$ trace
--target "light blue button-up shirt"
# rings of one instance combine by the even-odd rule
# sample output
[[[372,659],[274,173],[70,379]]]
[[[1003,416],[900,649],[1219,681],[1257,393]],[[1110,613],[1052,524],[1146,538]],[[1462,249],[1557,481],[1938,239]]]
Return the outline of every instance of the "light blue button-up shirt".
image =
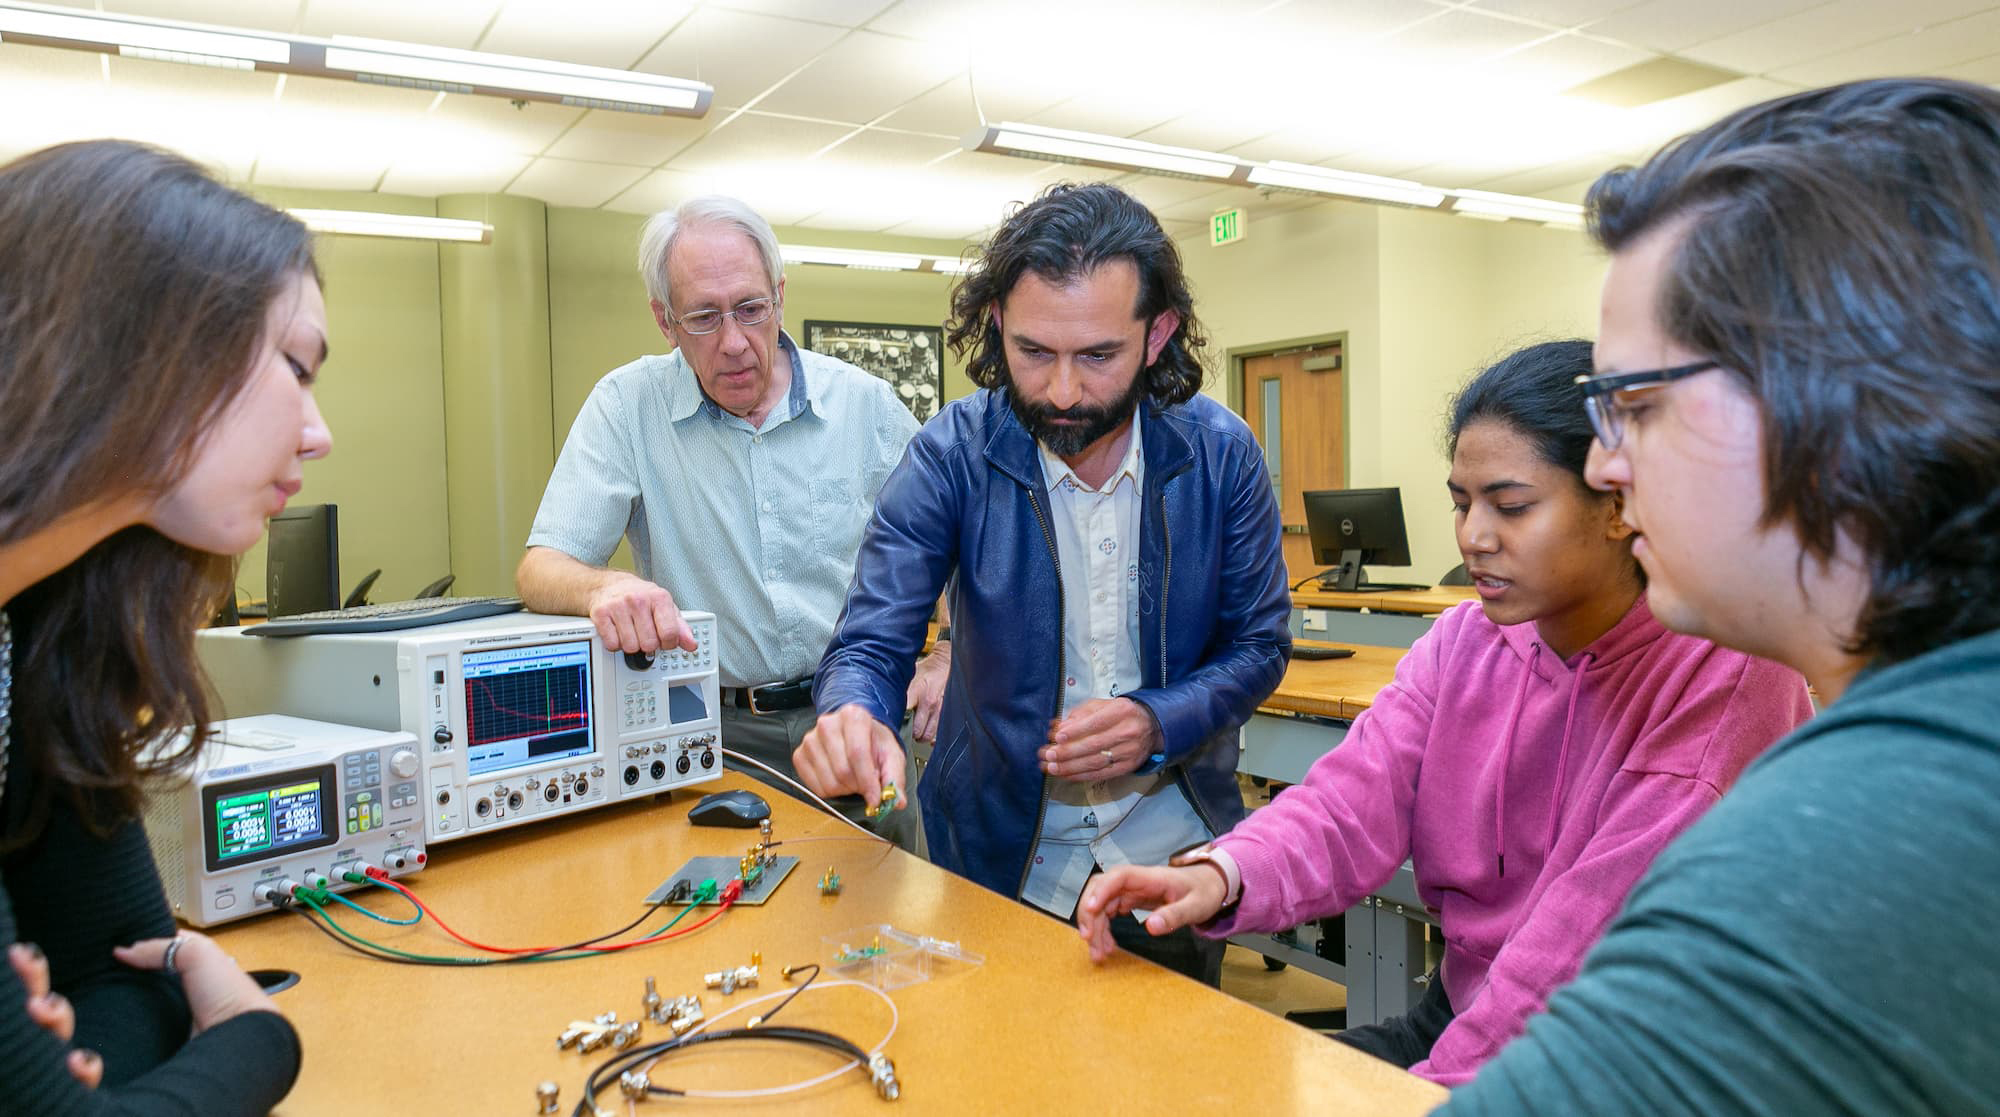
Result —
[[[788,398],[757,427],[708,400],[682,355],[646,356],[611,372],[596,385],[571,428],[540,505],[527,545],[553,548],[594,566],[607,562],[622,536],[630,540],[639,575],[666,588],[681,608],[717,614],[718,673],[723,686],[756,686],[808,677],[820,661],[845,598],[859,542],[880,488],[919,426],[888,383],[841,361],[806,351],[782,333],[779,340],[794,369]]]
[[[1141,687],[1138,609],[1138,561],[1144,469],[1139,416],[1136,412],[1127,451],[1117,470],[1099,489],[1091,489],[1057,456],[1038,444],[1050,501],[1064,600],[1064,716],[1091,700],[1116,697]],[[1033,858],[1021,892],[1023,900],[1067,920],[1090,874],[1101,866],[1164,864],[1174,851],[1212,837],[1174,780],[1156,772],[1088,782],[1046,777],[1047,803]]]

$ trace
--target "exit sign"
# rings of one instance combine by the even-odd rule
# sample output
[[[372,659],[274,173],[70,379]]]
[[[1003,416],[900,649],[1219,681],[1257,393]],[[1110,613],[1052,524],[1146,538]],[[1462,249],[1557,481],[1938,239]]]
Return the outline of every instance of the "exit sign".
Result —
[[[1245,210],[1239,207],[1221,211],[1212,215],[1210,227],[1211,246],[1219,246],[1239,241],[1245,236],[1246,216]]]

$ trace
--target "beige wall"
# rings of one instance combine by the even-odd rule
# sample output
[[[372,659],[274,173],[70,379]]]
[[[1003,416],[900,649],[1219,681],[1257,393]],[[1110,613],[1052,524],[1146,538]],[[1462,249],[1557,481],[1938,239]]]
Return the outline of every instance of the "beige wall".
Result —
[[[1412,568],[1379,570],[1383,579],[1430,580],[1458,562],[1443,488],[1442,412],[1451,392],[1483,363],[1530,340],[1592,333],[1602,261],[1582,234],[1360,204],[1329,203],[1256,222],[1243,242],[1217,249],[1200,240],[1182,245],[1198,306],[1211,338],[1211,395],[1230,398],[1228,352],[1286,340],[1345,332],[1347,339],[1348,484],[1402,487],[1415,559]],[[469,515],[494,521],[460,535],[483,536],[482,548],[517,526],[494,510],[502,484],[482,485],[479,471],[458,470],[447,485],[445,369],[473,315],[440,303],[440,248],[423,243],[330,236],[320,244],[334,348],[318,396],[336,436],[333,456],[307,466],[305,500],[340,504],[344,583],[381,567],[377,599],[401,598],[452,567],[451,524]],[[519,410],[548,440],[523,456],[553,455],[596,379],[635,356],[664,350],[633,263],[640,217],[551,207],[545,214],[545,252],[522,253],[520,267],[546,269],[547,392],[516,383],[500,420]],[[807,318],[942,324],[950,277],[795,265],[787,271],[786,327],[799,335]],[[384,195],[268,189],[259,194],[278,204],[436,213],[437,201]],[[780,239],[805,243],[956,254],[956,244],[782,228]],[[245,558],[238,582],[250,596],[262,597],[264,550],[261,544]],[[959,361],[948,357],[944,396],[956,399],[972,390]],[[488,574],[512,562],[512,543],[486,562]]]
[[[373,568],[384,571],[373,596],[379,601],[407,597],[450,569],[445,472],[444,413],[437,248],[432,243],[355,237],[324,237],[316,247],[328,304],[331,356],[321,376],[317,399],[335,437],[332,456],[306,465],[300,502],[338,504],[343,593]],[[393,195],[257,188],[253,192],[273,205],[354,209],[435,216],[435,201]],[[243,558],[237,577],[240,593],[257,600],[264,597],[265,546],[261,541]]]
[[[453,216],[485,216],[497,226],[493,245],[462,246],[356,237],[322,237],[316,249],[326,285],[332,352],[316,393],[336,441],[332,456],[307,465],[301,502],[339,504],[343,592],[371,569],[383,570],[374,599],[402,599],[447,571],[459,574],[454,593],[504,592],[549,465],[588,391],[604,373],[640,355],[664,350],[633,262],[641,217],[547,207],[526,199],[467,197],[447,200]],[[809,318],[941,325],[947,309],[949,276],[799,266],[788,269],[786,324],[796,335]],[[275,205],[439,215],[440,201],[370,193],[259,188],[254,192]],[[780,229],[782,241],[957,255],[957,243]],[[243,596],[263,598],[266,546],[261,541],[242,561],[237,582]],[[946,360],[945,398],[971,391],[959,362]],[[447,381],[458,406],[447,408]]]
[[[1476,221],[1436,213],[1335,202],[1253,223],[1245,240],[1215,249],[1202,240],[1182,244],[1199,311],[1211,333],[1217,373],[1208,390],[1219,398],[1230,399],[1228,351],[1344,332],[1347,336],[1347,483],[1351,486],[1393,485],[1402,488],[1414,564],[1408,568],[1370,568],[1379,580],[1432,581],[1459,562],[1444,485],[1448,468],[1441,450],[1443,412],[1452,392],[1484,364],[1530,340],[1594,334],[1596,292],[1604,264],[1582,233]]]

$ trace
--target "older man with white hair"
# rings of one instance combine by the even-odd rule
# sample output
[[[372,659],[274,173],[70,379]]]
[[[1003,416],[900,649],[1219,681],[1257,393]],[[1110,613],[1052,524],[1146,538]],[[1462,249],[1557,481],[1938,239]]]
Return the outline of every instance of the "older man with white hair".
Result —
[[[766,220],[737,199],[704,196],[653,216],[640,237],[639,265],[658,327],[674,347],[670,354],[644,356],[609,373],[595,386],[572,427],[542,500],[516,577],[520,595],[536,611],[590,616],[607,646],[632,652],[696,646],[681,607],[714,612],[725,744],[791,775],[791,752],[813,723],[812,673],[832,635],[877,493],[918,426],[887,383],[853,366],[800,348],[781,328],[785,282],[777,239]],[[606,566],[621,536],[630,540],[637,574]],[[915,696],[928,676],[941,681],[942,671],[920,671]]]

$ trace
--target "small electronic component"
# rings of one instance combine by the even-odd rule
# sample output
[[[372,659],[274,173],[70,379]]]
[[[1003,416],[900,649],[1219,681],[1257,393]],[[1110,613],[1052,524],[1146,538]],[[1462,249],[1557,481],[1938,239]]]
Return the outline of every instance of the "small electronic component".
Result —
[[[887,949],[882,945],[881,938],[877,935],[871,945],[857,948],[843,942],[835,957],[837,963],[850,963],[885,954]]]
[[[761,961],[761,954],[753,951],[749,965],[711,973],[705,975],[704,982],[707,988],[719,990],[725,996],[733,994],[736,989],[754,987],[758,984]]]
[[[543,1081],[536,1088],[537,1114],[555,1114],[559,1112],[560,1085],[553,1081]]]
[[[830,866],[818,883],[818,890],[823,895],[837,895],[841,892],[842,884],[841,879]]]
[[[879,799],[876,805],[867,809],[864,815],[870,819],[874,819],[894,808],[895,804],[900,796],[896,783],[891,782],[884,785]]]
[[[645,980],[645,990],[642,1000],[642,1007],[644,1014],[655,1019],[655,1022],[661,1022],[656,1014],[663,1001],[656,987],[656,979],[649,975]]]

